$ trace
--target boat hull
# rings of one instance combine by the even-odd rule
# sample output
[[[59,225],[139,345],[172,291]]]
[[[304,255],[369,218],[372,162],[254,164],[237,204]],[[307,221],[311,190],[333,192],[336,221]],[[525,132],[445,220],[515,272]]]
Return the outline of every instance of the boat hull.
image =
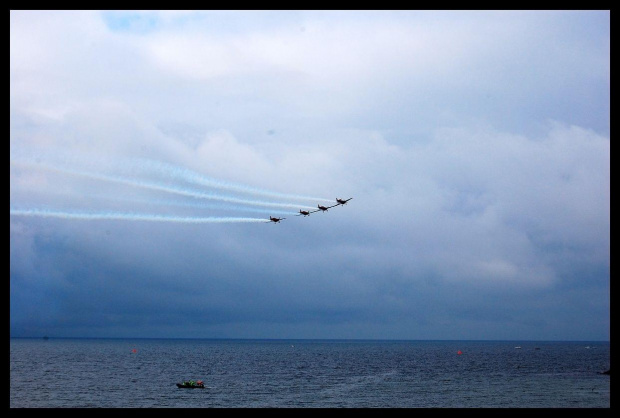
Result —
[[[176,384],[178,388],[191,388],[191,389],[195,388],[199,388],[203,389],[206,387],[203,385],[194,385],[194,386],[177,383],[178,384]]]

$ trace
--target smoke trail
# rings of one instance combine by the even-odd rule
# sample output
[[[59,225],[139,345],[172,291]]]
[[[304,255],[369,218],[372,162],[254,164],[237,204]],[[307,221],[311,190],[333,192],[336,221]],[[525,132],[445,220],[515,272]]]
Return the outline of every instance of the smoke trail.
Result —
[[[155,204],[160,205],[185,207],[201,209],[230,210],[265,214],[268,213],[272,215],[294,215],[299,212],[288,211],[276,209],[258,208],[236,206],[228,204],[209,204],[201,202],[185,202],[169,200],[155,199],[131,199],[119,198],[119,200],[133,201],[137,203]]]
[[[201,202],[184,202],[175,200],[157,199],[141,199],[133,197],[131,198],[115,196],[106,196],[89,194],[88,197],[101,199],[112,200],[123,202],[144,203],[142,204],[171,206],[186,207],[200,209],[204,209],[227,210],[249,212],[276,215],[295,215],[299,212],[286,211],[277,209],[256,208],[241,206],[236,206],[229,204],[212,204]]]
[[[273,197],[283,199],[287,199],[321,201],[331,201],[334,199],[329,199],[299,195],[282,193],[256,188],[250,186],[232,183],[214,179],[193,171],[166,163],[162,162],[145,159],[134,160],[143,166],[160,172],[165,171],[171,176],[192,183],[215,188],[226,189],[226,190]]]
[[[55,218],[86,220],[117,220],[140,221],[163,222],[186,223],[228,223],[251,222],[270,222],[266,219],[256,218],[212,217],[185,217],[145,214],[139,214],[116,212],[104,213],[106,212],[92,213],[83,213],[54,211],[37,209],[29,209],[23,210],[10,208],[10,215],[16,216],[57,217]]]
[[[129,179],[124,177],[108,175],[62,167],[42,162],[37,163],[29,161],[18,161],[11,159],[11,163],[20,162],[26,164],[34,164],[38,167],[68,174],[82,176],[99,180],[115,182],[132,186],[187,196],[197,198],[224,201],[230,203],[235,203],[244,205],[289,208],[298,208],[315,209],[313,207],[302,205],[286,203],[270,202],[237,198],[232,196],[225,196],[212,193],[206,193],[188,189],[164,185],[159,183]]]
[[[53,167],[60,168],[59,163],[63,166],[79,167],[85,164],[90,168],[97,166],[110,168],[116,172],[152,174],[160,175],[164,173],[168,178],[172,177],[186,182],[203,186],[250,194],[268,196],[280,199],[323,201],[332,201],[333,199],[322,198],[276,192],[236,183],[232,183],[212,178],[188,169],[164,162],[141,158],[116,157],[112,159],[99,155],[80,155],[59,151],[53,153],[38,154],[29,158],[25,156],[23,150],[17,149],[11,149],[11,161],[18,160],[24,161],[28,160],[32,163],[43,164]]]
[[[208,203],[200,201],[185,201],[166,199],[128,197],[113,195],[115,196],[92,193],[80,194],[80,197],[85,197],[91,199],[98,199],[110,201],[146,204],[150,206],[156,205],[163,206],[173,206],[200,209],[226,210],[257,213],[275,215],[297,215],[298,212],[287,210],[248,207],[244,206],[236,206],[232,204],[220,203]],[[44,193],[63,196],[67,195],[67,192],[47,191]]]

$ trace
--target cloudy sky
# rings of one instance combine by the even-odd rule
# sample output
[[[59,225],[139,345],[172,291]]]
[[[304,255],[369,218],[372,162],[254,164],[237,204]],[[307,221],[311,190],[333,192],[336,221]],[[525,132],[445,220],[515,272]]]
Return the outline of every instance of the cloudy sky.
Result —
[[[10,11],[10,336],[107,337],[603,340],[610,338],[610,11]],[[304,217],[295,214],[350,197],[348,204]],[[268,222],[269,215],[287,218],[278,224]]]

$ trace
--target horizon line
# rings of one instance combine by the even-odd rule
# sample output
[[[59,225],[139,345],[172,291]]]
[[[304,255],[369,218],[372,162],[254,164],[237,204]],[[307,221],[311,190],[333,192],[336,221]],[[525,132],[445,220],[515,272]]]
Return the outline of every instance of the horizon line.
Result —
[[[56,337],[46,336],[26,336],[16,337],[10,336],[10,339],[42,339],[46,340],[53,339],[87,339],[110,340],[207,340],[228,341],[232,340],[243,341],[344,341],[357,341],[394,342],[427,342],[432,341],[453,342],[605,342],[609,344],[610,340],[585,339],[574,340],[556,339],[461,339],[414,339],[392,338],[294,338],[286,337],[282,338],[234,337],[66,337],[62,336]]]

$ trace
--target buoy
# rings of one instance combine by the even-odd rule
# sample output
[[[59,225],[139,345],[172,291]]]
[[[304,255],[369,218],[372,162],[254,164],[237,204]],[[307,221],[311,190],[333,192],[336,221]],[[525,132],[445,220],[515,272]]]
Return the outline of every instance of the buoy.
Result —
[[[459,349],[457,352],[458,355],[461,355],[462,353],[461,349],[460,351]]]
[[[138,351],[135,349],[136,348],[132,349],[132,353],[136,353]]]

